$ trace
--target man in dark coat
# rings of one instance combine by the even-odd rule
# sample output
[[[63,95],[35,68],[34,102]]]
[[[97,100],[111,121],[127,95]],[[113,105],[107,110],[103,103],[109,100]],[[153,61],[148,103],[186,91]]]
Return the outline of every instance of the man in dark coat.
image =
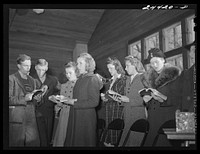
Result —
[[[156,48],[152,48],[154,49],[149,50],[149,55],[148,59],[150,60],[151,67],[146,74],[143,75],[142,81],[145,87],[155,89],[164,95],[167,96],[167,100],[164,100],[154,95],[154,93],[151,93],[151,96],[147,96],[143,97],[144,101],[146,102],[148,113],[148,119],[150,126],[149,132],[145,141],[144,146],[153,146],[153,143],[157,134],[158,130],[161,126],[163,124],[167,121],[173,119],[175,120],[175,113],[177,109],[180,109],[181,101],[181,88],[179,78],[179,76],[181,72],[179,68],[168,63],[165,63],[165,57],[164,53],[160,50]],[[160,136],[155,146],[171,146],[171,145],[165,136]]]
[[[36,64],[35,68],[37,73],[36,77],[41,84],[42,85],[47,85],[48,88],[40,103],[37,107],[36,110],[36,114],[39,132],[41,145],[43,147],[47,147],[51,146],[52,137],[53,133],[54,117],[54,103],[48,99],[49,97],[50,96],[58,93],[60,84],[56,78],[52,76],[47,74],[46,72],[48,69],[48,62],[44,59],[39,59]]]
[[[35,147],[40,145],[40,143],[37,126],[35,114],[35,104],[33,100],[32,99],[33,93],[31,92],[39,87],[39,83],[37,84],[36,80],[35,80],[30,76],[28,75],[30,70],[31,63],[31,59],[28,55],[22,54],[17,58],[17,62],[18,72],[15,73],[9,76],[9,146],[33,146]]]

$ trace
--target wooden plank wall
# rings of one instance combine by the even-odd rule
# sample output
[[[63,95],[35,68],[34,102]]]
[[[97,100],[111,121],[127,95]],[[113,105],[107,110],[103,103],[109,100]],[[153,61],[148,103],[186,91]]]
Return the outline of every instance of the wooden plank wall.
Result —
[[[112,56],[117,56],[124,66],[124,58],[128,52],[128,41],[138,37],[158,27],[179,16],[183,14],[188,14],[186,13],[192,10],[150,10],[128,9],[116,9],[114,10],[110,9],[106,10],[95,30],[88,44],[88,52],[93,56],[96,61],[97,65],[97,72],[98,72],[107,77],[109,74],[106,65],[106,61],[107,57]]]
[[[35,60],[39,58],[45,58],[49,63],[50,68],[53,75],[59,76],[59,74],[63,72],[63,65],[67,62],[71,61],[73,57],[73,51],[77,42],[81,42],[88,43],[89,40],[96,26],[104,11],[103,9],[45,9],[45,12],[43,14],[39,15],[33,12],[32,9],[9,9],[9,70],[9,74],[13,73],[17,71],[16,62],[15,63],[18,54],[23,53],[31,56],[34,64]]]
[[[32,64],[34,65],[37,59],[42,58],[46,59],[49,63],[49,67],[51,74],[56,76],[59,78],[60,74],[61,76],[63,72],[63,67],[65,63],[71,61],[72,59],[73,50],[75,46],[75,41],[65,36],[63,36],[63,31],[56,27],[52,28],[52,26],[43,27],[38,25],[32,20],[33,24],[29,23],[24,19],[25,21],[20,22],[20,18],[23,18],[21,17],[16,15],[11,27],[9,30],[9,74],[11,74],[17,71],[16,60],[19,54],[26,54],[32,57]]]
[[[19,54],[26,54],[32,57],[32,64],[34,65],[37,59],[42,58],[46,59],[48,61],[49,65],[49,69],[51,70],[51,74],[56,76],[59,77],[59,76],[63,71],[63,67],[65,63],[72,60],[72,51],[68,51],[65,47],[65,38],[59,37],[42,36],[35,34],[33,34],[29,33],[25,34],[22,32],[10,32],[9,37],[10,35],[9,44],[9,74],[13,73],[17,70],[16,63],[16,58],[17,58]]]

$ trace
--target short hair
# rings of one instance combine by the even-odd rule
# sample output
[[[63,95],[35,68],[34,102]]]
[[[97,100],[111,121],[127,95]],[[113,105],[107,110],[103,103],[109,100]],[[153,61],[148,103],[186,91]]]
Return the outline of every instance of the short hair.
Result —
[[[37,66],[37,65],[41,66],[45,66],[48,67],[48,62],[44,59],[38,59],[35,65]]]
[[[73,68],[74,69],[77,76],[79,75],[79,72],[77,66],[75,62],[69,61],[71,62],[69,62],[64,65],[64,69],[69,68]]]
[[[18,65],[19,64],[20,64],[26,60],[31,60],[31,57],[25,54],[19,54],[19,55],[16,61]]]
[[[138,58],[131,55],[125,57],[125,62],[128,61],[133,65],[134,65],[137,71],[137,72],[141,73],[145,72],[144,66],[143,65],[139,59]]]
[[[83,58],[85,60],[86,64],[86,68],[85,68],[87,72],[94,72],[95,68],[96,68],[96,64],[94,58],[88,53],[81,53],[78,58]]]
[[[115,57],[111,58],[112,57],[108,57],[107,62],[107,64],[111,64],[114,65],[116,70],[118,74],[125,74],[124,68],[122,66],[119,60]]]

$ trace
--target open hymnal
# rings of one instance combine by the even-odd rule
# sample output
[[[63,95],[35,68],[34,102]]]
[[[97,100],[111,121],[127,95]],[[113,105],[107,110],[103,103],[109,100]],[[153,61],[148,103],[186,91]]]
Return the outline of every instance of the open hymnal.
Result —
[[[121,102],[121,99],[119,99],[123,96],[118,93],[112,90],[108,90],[108,96],[114,100],[120,102]]]
[[[48,88],[48,86],[47,85],[43,85],[40,89],[36,89],[31,92],[32,94],[32,99],[34,99],[34,97],[39,95],[43,96],[46,92]]]
[[[70,105],[71,103],[70,99],[71,100],[77,101],[77,99],[71,99],[62,95],[51,95],[50,97],[49,95],[49,100],[50,100],[55,103],[61,103]]]
[[[63,102],[61,103],[68,101],[69,99],[69,98],[62,95],[51,95],[50,97],[49,95],[49,100],[53,101],[55,103],[60,103]]]
[[[155,96],[162,98],[163,100],[167,100],[167,96],[164,95],[157,90],[152,88],[145,88],[138,91],[138,92],[140,95],[142,97],[146,95],[152,96],[151,95],[152,92]]]

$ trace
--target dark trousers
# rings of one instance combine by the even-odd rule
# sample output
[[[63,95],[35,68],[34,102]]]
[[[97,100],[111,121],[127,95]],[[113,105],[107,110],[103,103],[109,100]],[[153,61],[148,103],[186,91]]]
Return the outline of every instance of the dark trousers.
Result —
[[[38,147],[40,146],[40,142],[38,133],[38,129],[36,121],[35,109],[33,105],[28,105],[24,108],[18,107],[13,108],[9,115],[13,117],[9,123],[9,146],[19,147],[18,146]],[[20,120],[15,117],[18,117],[19,119],[19,116],[24,109],[24,113],[23,117],[20,117],[24,120]]]
[[[53,116],[46,117],[44,116],[37,116],[37,121],[39,133],[40,139],[40,146],[43,147],[50,147],[51,145],[52,136],[53,130],[53,124],[54,120]]]

